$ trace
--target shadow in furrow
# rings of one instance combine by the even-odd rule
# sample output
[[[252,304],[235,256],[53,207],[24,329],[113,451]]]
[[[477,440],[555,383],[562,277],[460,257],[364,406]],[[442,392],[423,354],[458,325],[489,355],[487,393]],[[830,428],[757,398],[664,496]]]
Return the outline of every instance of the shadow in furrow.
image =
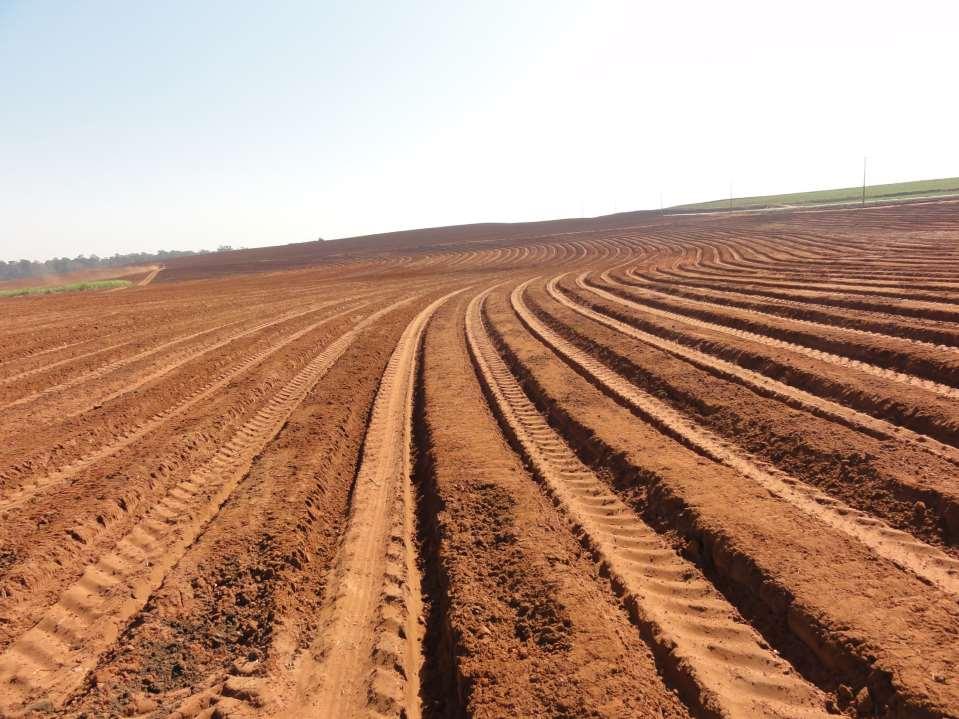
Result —
[[[469,716],[466,709],[469,687],[459,671],[455,639],[449,617],[449,577],[440,554],[442,531],[437,521],[438,515],[445,507],[436,480],[433,446],[426,417],[424,349],[421,343],[414,391],[412,439],[413,443],[413,483],[416,494],[417,532],[417,544],[421,571],[426,627],[423,643],[424,662],[419,679],[423,719],[464,719]]]
[[[551,427],[564,438],[572,451],[584,464],[609,483],[620,497],[653,529],[672,543],[680,554],[698,566],[708,580],[803,677],[827,692],[833,692],[840,681],[864,683],[866,678],[853,670],[854,677],[838,676],[835,670],[826,668],[812,649],[788,628],[788,597],[777,607],[768,604],[754,588],[762,583],[761,572],[750,559],[735,552],[724,537],[711,534],[707,528],[698,526],[693,512],[665,486],[657,473],[633,465],[625,455],[602,442],[592,431],[569,416],[549,395],[518,358],[493,324],[485,323],[495,347],[534,405],[544,416]],[[749,576],[751,580],[741,581],[742,576]]]

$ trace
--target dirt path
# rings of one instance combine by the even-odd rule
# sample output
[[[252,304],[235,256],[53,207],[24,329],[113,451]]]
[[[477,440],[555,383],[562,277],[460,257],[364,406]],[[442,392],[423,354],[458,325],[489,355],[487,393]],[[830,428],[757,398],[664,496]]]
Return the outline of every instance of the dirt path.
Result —
[[[149,272],[143,279],[138,282],[138,286],[143,287],[149,285],[157,276],[164,268],[162,267],[156,267]]]

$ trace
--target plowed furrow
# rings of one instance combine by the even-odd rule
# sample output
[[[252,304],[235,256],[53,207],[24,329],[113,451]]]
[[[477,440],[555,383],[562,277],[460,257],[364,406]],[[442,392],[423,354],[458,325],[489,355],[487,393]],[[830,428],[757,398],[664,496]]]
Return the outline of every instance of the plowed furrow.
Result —
[[[125,340],[125,341],[103,347],[99,347],[84,353],[41,365],[4,378],[0,379],[0,383],[5,385],[26,379],[32,376],[55,369],[72,362],[78,362],[91,357],[120,349],[134,343],[134,340]]]
[[[279,697],[295,655],[315,634],[317,611],[321,607],[330,568],[347,515],[350,489],[359,463],[363,437],[379,381],[398,338],[417,309],[404,306],[361,334],[293,413],[273,442],[256,458],[249,473],[131,624],[65,708],[66,715],[106,716],[147,696],[157,706],[156,717],[203,711],[226,716],[245,709],[273,717],[273,697]]]
[[[774,298],[757,299],[732,290],[705,289],[685,286],[673,278],[657,278],[651,281],[638,279],[634,275],[628,274],[624,277],[617,275],[616,280],[628,286],[637,285],[650,287],[674,297],[708,301],[763,313],[772,319],[783,318],[791,320],[806,321],[831,327],[840,327],[859,332],[864,336],[889,337],[907,341],[931,350],[955,352],[959,348],[959,332],[949,330],[944,324],[917,320],[904,321],[889,315],[880,315],[852,310],[839,311],[824,305],[796,303]]]
[[[838,403],[953,446],[959,446],[959,423],[953,402],[948,398],[935,395],[920,387],[891,383],[853,368],[844,368],[739,338],[726,333],[696,327],[687,322],[657,318],[648,312],[623,312],[619,319],[653,334],[659,335],[810,392]]]
[[[56,369],[70,363],[78,363],[87,358],[148,339],[149,334],[144,329],[171,325],[170,318],[193,314],[195,306],[191,303],[176,303],[156,302],[148,308],[138,305],[113,313],[85,308],[51,323],[47,331],[53,335],[47,343],[55,345],[39,351],[27,351],[23,354],[0,362],[7,376],[0,378],[0,386]],[[195,300],[206,304],[208,325],[217,323],[226,328],[243,320],[229,321],[229,316],[241,314],[248,319],[267,308],[260,301],[254,305],[246,305],[239,314],[234,304],[206,303],[203,297]],[[38,363],[45,355],[72,350],[80,354],[49,358]],[[35,330],[25,337],[14,336],[11,340],[23,341],[36,338]],[[74,341],[63,342],[64,336],[82,338]],[[91,315],[97,318],[90,322]]]
[[[104,345],[126,344],[149,339],[149,328],[163,327],[172,328],[197,324],[197,306],[205,308],[200,318],[205,318],[207,325],[228,327],[241,321],[253,320],[258,316],[279,314],[290,307],[292,298],[288,293],[277,299],[276,294],[261,296],[241,291],[237,293],[244,300],[237,304],[236,297],[212,296],[198,288],[190,300],[159,299],[148,301],[141,297],[115,313],[105,312],[102,307],[78,307],[75,316],[64,316],[48,330],[59,340],[63,334],[85,338],[56,349],[62,350],[72,346],[90,344]],[[20,368],[28,371],[27,375],[52,369],[50,364]],[[75,355],[57,359],[57,365],[80,361],[85,355]],[[33,359],[32,355],[9,361],[22,364]],[[76,298],[71,303],[79,303],[82,299]]]
[[[96,407],[136,391],[145,386],[162,378],[187,364],[240,340],[293,320],[354,300],[354,296],[314,305],[308,309],[287,314],[281,317],[258,323],[254,326],[197,349],[191,349],[182,353],[178,353],[168,362],[159,367],[137,375],[136,379],[104,395],[93,398],[59,415],[67,419],[78,416]]]
[[[423,685],[424,714],[435,717],[580,716],[609,719],[627,716],[684,717],[689,713],[664,683],[651,652],[605,580],[596,581],[594,560],[583,551],[567,520],[525,470],[522,457],[512,450],[488,406],[468,351],[463,322],[469,298],[462,297],[441,308],[427,330],[415,407],[416,485],[420,492],[420,527],[424,583],[429,605]]]
[[[760,326],[764,328],[761,332],[770,331],[783,332],[787,335],[797,335],[796,342],[802,343],[799,337],[825,337],[831,340],[856,341],[856,347],[862,346],[864,351],[874,347],[877,343],[897,352],[920,352],[946,360],[954,360],[958,349],[904,336],[902,332],[886,333],[806,318],[772,313],[754,303],[742,301],[735,293],[723,292],[717,297],[708,294],[685,292],[681,294],[668,291],[661,286],[628,284],[620,282],[610,277],[608,271],[599,275],[602,281],[618,289],[628,289],[634,292],[640,292],[654,300],[687,305],[691,315],[700,310],[713,314],[733,313],[738,321],[750,326]]]
[[[298,716],[335,717],[357,717],[371,714],[412,718],[420,716],[418,674],[422,663],[421,644],[423,634],[421,596],[415,545],[415,506],[411,477],[412,406],[415,376],[423,332],[432,315],[454,292],[433,302],[412,321],[402,335],[384,373],[368,427],[361,463],[354,485],[349,521],[333,568],[330,600],[325,609],[314,649],[319,658],[301,668],[299,684],[306,699],[296,711]]]
[[[312,306],[306,309],[287,313],[280,317],[262,322],[209,345],[198,348],[190,348],[181,353],[177,353],[173,362],[152,372],[140,376],[132,383],[122,388],[91,400],[83,405],[72,409],[64,416],[69,417],[78,415],[92,407],[133,391],[144,385],[209,352],[225,346],[234,341],[271,327],[323,309],[338,303],[334,301]],[[20,398],[1,407],[0,410],[7,410],[31,403],[41,398],[59,394],[84,383],[99,380],[113,372],[158,354],[171,347],[184,343],[201,336],[222,330],[236,323],[232,322],[183,337],[178,338],[80,374],[59,384],[49,386]]]
[[[602,352],[612,352],[603,361],[629,377],[636,372],[657,383],[655,393],[666,391],[674,404],[680,402],[682,411],[731,440],[805,482],[819,486],[846,503],[884,519],[922,540],[941,539],[953,545],[959,537],[959,498],[951,488],[951,478],[959,461],[959,451],[951,446],[742,367],[734,363],[641,330],[629,323],[633,316],[615,309],[628,301],[585,284],[581,275],[576,287],[608,302],[596,304],[554,279],[546,283],[546,293],[562,307],[650,348],[650,359],[634,363],[648,354],[642,346],[607,347],[612,340],[597,338],[588,333]],[[661,360],[651,359],[660,350],[725,382],[744,387],[757,395],[786,405],[779,410],[751,394],[738,393],[704,376],[702,385],[688,379],[678,363],[664,374],[658,370]],[[785,406],[812,414],[802,436],[789,428],[802,418],[780,424],[789,414]],[[928,455],[928,460],[916,456],[915,451]],[[570,321],[553,318],[565,327]],[[838,425],[831,428],[818,418]],[[848,429],[866,436],[849,435]],[[574,334],[583,337],[578,326]]]
[[[13,357],[0,361],[0,368],[13,362],[26,361],[41,357],[52,353],[69,349],[93,341],[90,339],[81,339],[74,341],[60,344],[40,350],[31,351],[27,350],[28,353]],[[8,378],[3,378],[2,382],[6,383]]]
[[[792,664],[821,687],[836,691],[841,683],[851,687],[853,699],[865,684],[879,715],[927,718],[955,704],[954,687],[937,683],[943,666],[951,666],[955,653],[945,638],[953,633],[957,621],[955,600],[909,572],[904,572],[854,539],[809,516],[739,472],[703,457],[649,423],[637,421],[635,411],[621,403],[609,401],[609,395],[565,362],[555,362],[555,352],[531,334],[510,307],[509,298],[496,294],[488,301],[489,327],[499,350],[532,399],[580,456],[624,501],[675,542],[681,552],[702,567],[706,575]],[[838,707],[855,709],[839,691]]]
[[[948,307],[956,303],[951,302],[947,292],[940,289],[936,293],[923,291],[914,284],[908,286],[900,284],[886,289],[858,283],[841,282],[838,277],[832,281],[823,281],[814,276],[810,277],[806,275],[810,268],[808,263],[797,264],[771,261],[766,263],[765,270],[761,269],[749,277],[748,283],[759,287],[778,288],[803,291],[810,294],[817,293],[833,295],[864,295],[901,300],[905,299],[922,300]],[[735,273],[731,275],[715,274],[716,279],[740,283],[745,281],[739,267],[730,267]],[[833,272],[842,271],[845,265],[834,260],[825,265]],[[777,274],[765,274],[770,270]]]
[[[695,327],[725,334],[758,343],[767,346],[782,349],[835,365],[855,369],[879,378],[926,390],[950,399],[959,398],[959,389],[930,379],[884,367],[794,342],[784,340],[768,335],[702,319],[679,312],[675,312],[656,307],[638,297],[633,302],[642,307],[642,311],[656,317],[683,323]],[[631,288],[636,292],[649,292],[638,288]]]
[[[226,370],[215,374],[209,382],[188,395],[183,400],[140,423],[105,444],[51,473],[30,477],[22,484],[0,496],[0,512],[11,510],[21,506],[39,493],[67,480],[83,470],[94,465],[128,447],[217,393],[236,379],[282,349],[326,324],[365,307],[361,304],[329,316],[280,340],[261,351],[249,355]],[[12,474],[23,470],[17,466],[5,473]]]
[[[496,351],[482,323],[480,312],[483,294],[469,305],[467,321],[468,340],[478,369],[507,427],[558,502],[568,513],[623,592],[671,673],[675,675],[687,698],[702,711],[719,716],[824,716],[824,699],[817,690],[797,676],[790,666],[771,650],[754,630],[740,620],[737,613],[691,564],[677,555],[665,540],[645,524],[583,464],[539,414]]]
[[[810,304],[890,314],[902,317],[913,317],[953,323],[959,322],[959,312],[931,303],[872,299],[850,297],[812,293],[804,293],[799,290],[793,291],[769,289],[754,286],[747,281],[727,276],[720,279],[712,277],[708,279],[689,283],[721,290],[730,289],[733,284],[737,292],[745,294],[769,297]]]
[[[117,351],[130,346],[131,352],[148,351],[153,343],[164,339],[164,335],[158,335],[155,328],[164,328],[167,337],[189,328],[199,328],[206,331],[223,330],[242,322],[254,319],[265,310],[275,309],[259,304],[252,308],[241,305],[239,309],[233,304],[210,306],[205,314],[206,322],[198,322],[194,319],[195,307],[158,303],[159,308],[148,312],[143,308],[120,317],[112,324],[106,318],[100,321],[99,336],[78,344],[93,344],[90,349],[80,354],[44,362],[17,372],[0,380],[0,385],[6,386],[15,382],[25,382],[39,375],[46,375],[29,383],[21,392],[41,390],[47,385],[55,384],[64,379],[72,379],[71,375],[81,375],[126,358],[122,355],[117,356]],[[60,332],[73,334],[70,320],[64,320]],[[99,360],[102,364],[97,365],[95,361],[83,361],[112,352],[112,357]],[[171,321],[171,317],[185,316],[189,319]],[[190,339],[180,336],[179,341]]]
[[[159,344],[150,348],[83,372],[57,384],[47,386],[22,396],[1,406],[0,410],[7,410],[29,404],[41,398],[73,388],[83,383],[99,379],[110,373],[127,365],[145,359],[166,349],[216,331],[221,330],[224,326],[206,329]]]
[[[528,282],[517,288],[511,295],[511,301],[516,312],[530,331],[612,396],[677,440],[708,457],[735,469],[807,514],[853,537],[880,555],[958,598],[959,596],[959,561],[866,513],[859,511],[772,467],[763,465],[737,450],[733,445],[692,421],[662,401],[639,388],[551,330],[528,309],[522,295]]]
[[[101,654],[114,642],[128,621],[142,608],[149,596],[217,512],[247,472],[253,459],[270,442],[302,399],[351,344],[359,331],[408,299],[380,310],[328,345],[267,402],[206,464],[168,492],[116,546],[87,568],[81,579],[68,589],[35,626],[16,640],[0,656],[0,685],[6,688],[0,696],[0,708],[7,711],[23,707],[39,699],[58,706],[80,685]]]
[[[663,350],[725,379],[739,383],[767,396],[780,400],[791,406],[834,421],[878,438],[907,442],[913,447],[959,465],[959,449],[908,429],[871,416],[723,359],[639,329],[581,304],[560,291],[558,284],[561,278],[555,278],[547,283],[547,290],[554,299],[570,309],[640,341]],[[575,282],[579,288],[605,300],[640,312],[645,311],[645,307],[586,282],[585,275],[580,275]]]

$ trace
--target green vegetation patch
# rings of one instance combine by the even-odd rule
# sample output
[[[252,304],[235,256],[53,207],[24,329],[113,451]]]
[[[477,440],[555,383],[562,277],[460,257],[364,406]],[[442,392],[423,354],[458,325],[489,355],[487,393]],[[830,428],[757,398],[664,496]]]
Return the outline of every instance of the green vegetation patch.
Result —
[[[856,187],[798,193],[738,198],[732,198],[732,209],[755,209],[782,206],[860,202],[862,198],[862,186]],[[865,196],[866,202],[877,202],[926,196],[959,194],[959,178],[940,179],[867,186]],[[725,199],[677,206],[668,209],[679,211],[692,210],[721,210],[730,208],[730,199]]]
[[[107,290],[130,286],[132,282],[125,280],[103,280],[82,282],[53,286],[20,288],[7,290],[0,290],[0,298],[50,294],[68,292]]]

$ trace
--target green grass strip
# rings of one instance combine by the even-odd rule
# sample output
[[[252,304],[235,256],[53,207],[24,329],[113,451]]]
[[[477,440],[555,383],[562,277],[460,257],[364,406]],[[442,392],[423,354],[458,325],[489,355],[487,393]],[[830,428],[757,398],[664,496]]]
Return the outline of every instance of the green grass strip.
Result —
[[[751,209],[781,206],[859,202],[862,198],[862,186],[837,189],[764,196],[733,198],[731,206],[735,209]],[[929,180],[866,186],[866,202],[902,200],[912,197],[959,194],[959,178],[945,178],[934,180]],[[730,203],[729,198],[707,202],[682,205],[669,208],[671,210],[716,210],[729,209]]]
[[[62,285],[41,287],[30,287],[6,290],[0,290],[0,298],[40,295],[68,292],[91,291],[113,289],[130,286],[132,282],[125,280],[104,280],[100,281],[94,281],[80,282]]]

